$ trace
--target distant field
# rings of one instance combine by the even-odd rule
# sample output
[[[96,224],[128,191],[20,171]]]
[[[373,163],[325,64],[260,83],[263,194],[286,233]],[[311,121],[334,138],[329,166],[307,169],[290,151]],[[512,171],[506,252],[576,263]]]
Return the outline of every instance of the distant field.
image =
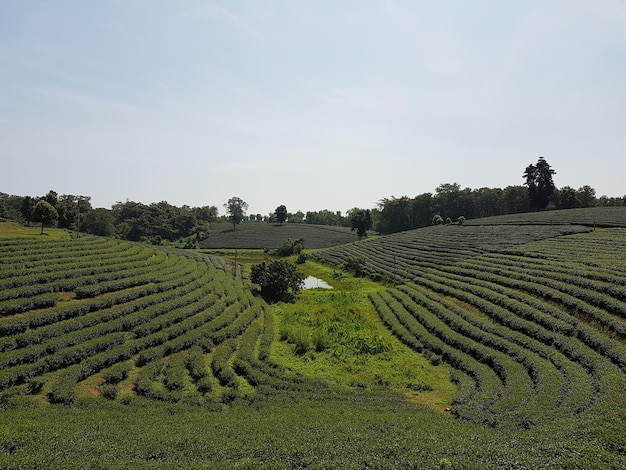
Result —
[[[210,236],[200,243],[201,248],[208,249],[272,249],[277,248],[287,239],[294,240],[300,238],[304,238],[304,245],[306,249],[316,249],[339,245],[357,240],[356,234],[346,227],[311,225],[313,224],[291,224],[287,223],[282,225],[265,223],[258,223],[247,222],[238,225],[234,232],[232,224],[224,223],[211,223]]]
[[[467,220],[466,225],[487,225],[510,224],[515,225],[538,224],[573,224],[602,227],[626,227],[626,206],[619,207],[602,207],[582,208],[514,214]]]
[[[456,263],[489,252],[495,252],[513,246],[535,241],[574,233],[589,232],[591,228],[578,225],[525,225],[521,226],[505,225],[440,225],[383,236],[375,239],[370,239],[317,251],[312,256],[319,261],[337,265],[341,265],[351,258],[361,259],[367,273],[377,274],[388,280],[402,283],[419,275],[428,269]]]

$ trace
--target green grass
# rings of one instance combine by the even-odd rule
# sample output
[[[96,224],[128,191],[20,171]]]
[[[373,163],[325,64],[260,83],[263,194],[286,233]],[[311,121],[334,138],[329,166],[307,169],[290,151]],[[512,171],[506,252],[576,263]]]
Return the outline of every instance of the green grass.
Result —
[[[74,235],[64,229],[60,229],[45,227],[43,235],[41,232],[41,225],[27,227],[15,222],[0,222],[0,239],[5,238],[28,238],[41,237],[47,240],[61,240],[70,238]]]
[[[389,389],[402,394],[414,402],[429,404],[441,410],[450,405],[456,389],[450,380],[450,367],[444,363],[434,367],[426,357],[413,351],[396,339],[382,323],[368,297],[369,293],[383,289],[380,285],[364,278],[355,278],[333,268],[309,261],[298,268],[304,273],[325,280],[334,289],[311,289],[303,291],[294,304],[281,303],[274,306],[277,326],[277,337],[283,341],[275,341],[272,352],[274,359],[283,365],[298,371],[310,378],[320,378],[343,389]]]

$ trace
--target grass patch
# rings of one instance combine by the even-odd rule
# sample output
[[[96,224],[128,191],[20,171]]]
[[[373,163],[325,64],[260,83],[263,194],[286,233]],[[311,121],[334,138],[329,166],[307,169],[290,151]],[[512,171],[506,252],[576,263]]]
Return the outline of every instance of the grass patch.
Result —
[[[62,240],[71,238],[70,232],[64,229],[48,228],[44,228],[44,234],[41,236],[41,226],[31,226],[27,227],[15,222],[0,222],[0,238],[27,238],[40,237],[52,240]]]
[[[318,263],[308,262],[299,267],[304,273],[322,279],[334,288],[304,290],[293,304],[281,303],[273,306],[277,321],[276,340],[273,345],[272,356],[276,361],[311,378],[321,379],[341,388],[378,390],[390,389],[407,397],[412,402],[427,404],[442,410],[450,405],[457,387],[450,380],[451,370],[447,364],[432,365],[426,357],[410,349],[394,337],[384,326],[368,298],[368,293],[385,288],[364,278],[355,278]]]

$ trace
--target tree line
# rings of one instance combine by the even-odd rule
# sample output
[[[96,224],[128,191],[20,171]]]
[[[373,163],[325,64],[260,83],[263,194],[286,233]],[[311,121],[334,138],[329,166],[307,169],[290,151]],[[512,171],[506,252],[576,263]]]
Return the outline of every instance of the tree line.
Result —
[[[237,225],[244,222],[289,223],[301,223],[350,227],[362,239],[370,229],[386,234],[428,226],[434,223],[543,210],[626,205],[626,197],[597,197],[594,189],[587,185],[575,189],[569,186],[556,188],[552,176],[556,173],[544,158],[540,157],[536,164],[528,165],[523,174],[524,184],[503,188],[462,188],[459,183],[443,183],[437,186],[434,193],[427,192],[413,197],[409,196],[382,198],[375,208],[367,209],[354,207],[343,214],[339,211],[324,210],[290,213],[284,204],[279,205],[274,212],[267,215],[247,214],[248,203],[237,197],[232,197],[224,205],[227,214],[220,217],[216,206],[191,207],[187,206],[177,207],[164,201],[148,204],[132,201],[118,202],[109,209],[91,207],[90,196],[60,194],[52,190],[40,197],[10,195],[0,192],[0,219],[13,220],[26,224],[55,225],[60,228],[103,236],[113,236],[132,241],[143,241],[159,244],[165,240],[173,241],[187,238],[192,242],[208,236],[211,223],[220,220],[231,222],[235,231]]]
[[[201,238],[208,236],[209,224],[218,218],[218,208],[214,206],[191,207],[187,206],[177,207],[164,201],[148,204],[132,201],[118,202],[109,209],[91,207],[91,196],[85,196],[66,194],[60,195],[51,189],[46,195],[39,197],[10,195],[0,192],[0,219],[16,221],[26,225],[39,223],[77,232],[105,236],[113,236],[132,241],[141,241],[159,244],[163,239],[172,241],[187,237]]]

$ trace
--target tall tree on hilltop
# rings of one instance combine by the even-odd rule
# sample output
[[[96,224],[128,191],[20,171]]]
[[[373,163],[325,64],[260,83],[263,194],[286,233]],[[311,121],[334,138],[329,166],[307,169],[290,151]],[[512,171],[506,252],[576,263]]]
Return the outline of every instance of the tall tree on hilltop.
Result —
[[[58,214],[56,209],[49,202],[44,199],[42,199],[37,202],[33,208],[32,215],[32,220],[36,222],[41,223],[41,234],[45,233],[44,232],[44,225],[51,224],[55,224],[58,219]]]
[[[276,209],[274,213],[275,217],[277,223],[282,224],[287,220],[288,213],[285,205],[281,205],[276,208]]]
[[[555,186],[552,177],[557,172],[552,170],[549,164],[543,157],[540,157],[536,165],[530,164],[525,170],[523,176],[526,180],[525,184],[528,188],[528,192],[531,209],[536,210],[544,210],[547,208],[550,198],[554,194]]]
[[[245,218],[246,212],[248,208],[248,204],[239,197],[231,197],[228,201],[224,206],[227,210],[229,220],[233,225],[233,230],[236,230],[236,226]]]

